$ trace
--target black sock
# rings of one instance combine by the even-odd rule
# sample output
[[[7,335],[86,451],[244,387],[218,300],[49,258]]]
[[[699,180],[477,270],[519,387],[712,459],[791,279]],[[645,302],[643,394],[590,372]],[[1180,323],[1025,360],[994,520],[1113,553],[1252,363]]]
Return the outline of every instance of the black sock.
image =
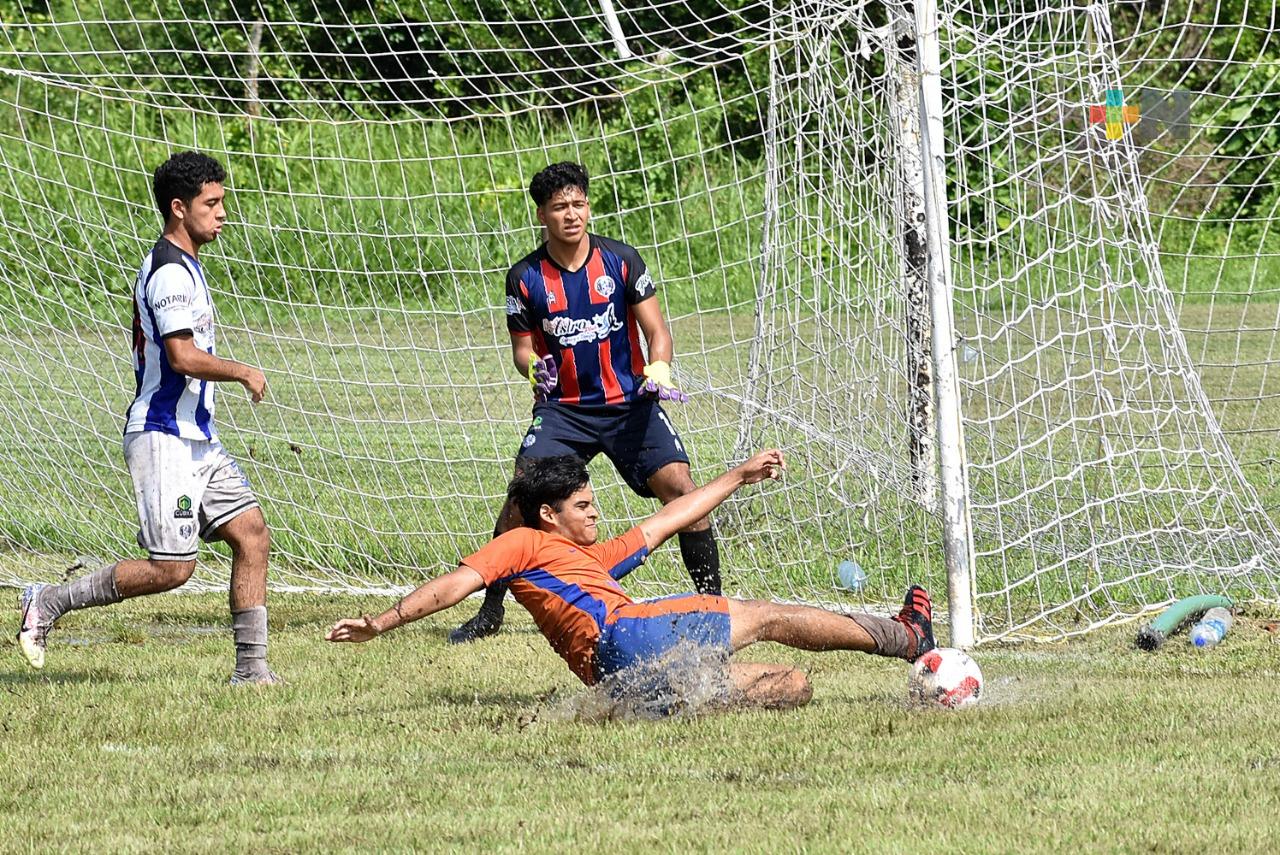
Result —
[[[507,584],[504,582],[498,582],[490,585],[486,588],[484,601],[481,607],[481,612],[504,612],[504,599],[507,589]]]
[[[719,595],[721,591],[720,562],[718,547],[713,530],[709,528],[701,531],[677,533],[682,558],[698,593]]]
[[[504,600],[508,585],[504,582],[500,582],[487,586],[483,602],[480,611],[489,613],[504,612]],[[505,532],[501,527],[501,514],[499,520],[495,525],[493,536],[494,540]]]

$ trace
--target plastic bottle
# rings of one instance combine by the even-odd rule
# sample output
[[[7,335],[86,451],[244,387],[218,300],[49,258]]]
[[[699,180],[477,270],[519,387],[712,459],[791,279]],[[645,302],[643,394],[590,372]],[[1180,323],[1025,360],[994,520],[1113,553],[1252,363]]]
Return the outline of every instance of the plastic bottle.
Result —
[[[855,560],[845,560],[840,563],[837,569],[837,574],[839,582],[839,587],[852,592],[861,592],[867,580],[867,574]]]
[[[1208,649],[1218,644],[1226,634],[1232,624],[1232,615],[1228,609],[1220,607],[1214,607],[1206,612],[1202,618],[1193,627],[1190,634],[1191,644],[1198,649]]]

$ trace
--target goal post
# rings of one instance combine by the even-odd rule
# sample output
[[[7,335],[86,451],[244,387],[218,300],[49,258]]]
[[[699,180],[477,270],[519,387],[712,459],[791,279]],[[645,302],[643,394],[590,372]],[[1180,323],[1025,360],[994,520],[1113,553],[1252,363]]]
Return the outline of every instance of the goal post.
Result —
[[[975,644],[972,575],[973,547],[962,415],[956,363],[956,338],[952,314],[955,296],[953,287],[947,206],[938,13],[936,0],[915,0],[916,40],[919,60],[920,122],[924,184],[924,209],[928,251],[927,269],[936,401],[937,439],[944,555],[947,581],[951,647],[970,648]]]

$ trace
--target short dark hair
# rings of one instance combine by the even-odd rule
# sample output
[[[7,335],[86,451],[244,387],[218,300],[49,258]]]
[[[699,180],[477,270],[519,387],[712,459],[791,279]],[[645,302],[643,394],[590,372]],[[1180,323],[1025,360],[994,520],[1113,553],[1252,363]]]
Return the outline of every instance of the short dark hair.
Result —
[[[179,199],[186,205],[190,205],[206,183],[223,183],[226,178],[225,170],[217,160],[205,154],[193,151],[184,151],[172,155],[155,170],[153,177],[153,192],[156,205],[165,223],[169,220],[172,199]]]
[[[557,193],[569,187],[576,187],[586,196],[588,191],[589,178],[585,168],[575,162],[560,162],[548,166],[536,174],[530,183],[529,192],[536,205],[540,208]]]
[[[589,483],[589,474],[583,461],[573,455],[540,458],[530,458],[519,461],[516,475],[509,483],[507,496],[521,512],[524,525],[533,528],[539,528],[539,510],[545,503],[558,512],[565,501]]]

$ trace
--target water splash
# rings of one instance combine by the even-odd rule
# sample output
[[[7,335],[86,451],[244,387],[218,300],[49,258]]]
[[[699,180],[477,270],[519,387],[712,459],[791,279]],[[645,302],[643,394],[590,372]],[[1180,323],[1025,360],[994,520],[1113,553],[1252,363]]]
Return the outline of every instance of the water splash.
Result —
[[[682,719],[732,708],[741,701],[729,678],[726,650],[683,641],[658,658],[645,661],[606,677],[593,687],[554,702],[543,715],[550,720],[596,722],[609,721]]]

